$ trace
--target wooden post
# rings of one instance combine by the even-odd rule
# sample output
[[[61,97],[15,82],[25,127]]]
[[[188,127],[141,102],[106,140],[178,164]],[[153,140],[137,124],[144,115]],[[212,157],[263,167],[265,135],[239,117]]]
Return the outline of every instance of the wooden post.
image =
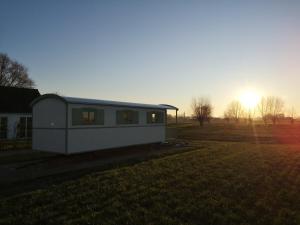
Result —
[[[165,110],[165,124],[167,125],[168,124],[167,115],[167,110]]]
[[[178,109],[176,109],[176,125],[177,123],[177,113]]]

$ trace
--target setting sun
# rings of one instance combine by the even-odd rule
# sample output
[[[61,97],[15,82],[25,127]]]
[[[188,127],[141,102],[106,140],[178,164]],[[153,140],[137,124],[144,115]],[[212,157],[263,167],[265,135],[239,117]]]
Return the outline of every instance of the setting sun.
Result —
[[[243,92],[240,96],[240,101],[244,107],[249,108],[247,109],[251,109],[253,108],[258,104],[260,97],[258,93],[254,91],[247,91]]]

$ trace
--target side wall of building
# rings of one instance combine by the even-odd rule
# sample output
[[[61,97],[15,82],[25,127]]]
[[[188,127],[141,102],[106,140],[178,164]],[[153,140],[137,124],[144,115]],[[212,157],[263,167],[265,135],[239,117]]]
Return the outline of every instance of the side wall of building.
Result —
[[[32,117],[33,119],[32,148],[37,150],[64,153],[66,152],[66,113],[67,108],[66,103],[59,99],[53,98],[46,98],[39,101],[33,105],[33,112]]]
[[[73,104],[68,104],[68,128],[68,153],[74,153],[104,149],[150,143],[165,142],[165,118],[163,123],[155,124],[147,124],[147,112],[154,110],[148,109],[116,107],[102,106],[87,106],[104,110],[104,125],[92,125],[72,126],[72,109],[75,108],[86,107],[85,105]],[[137,110],[139,113],[139,124],[129,124],[123,125],[117,124],[116,113],[117,110]],[[155,110],[160,111],[165,115],[165,110]]]

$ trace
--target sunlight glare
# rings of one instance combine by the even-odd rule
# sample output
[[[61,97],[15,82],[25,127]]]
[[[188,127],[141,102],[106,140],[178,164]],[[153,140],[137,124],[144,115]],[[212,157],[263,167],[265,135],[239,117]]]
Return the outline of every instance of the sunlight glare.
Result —
[[[260,97],[258,93],[254,91],[247,91],[243,92],[240,96],[240,101],[244,107],[249,108],[247,109],[252,109],[257,106],[258,103],[260,99]]]

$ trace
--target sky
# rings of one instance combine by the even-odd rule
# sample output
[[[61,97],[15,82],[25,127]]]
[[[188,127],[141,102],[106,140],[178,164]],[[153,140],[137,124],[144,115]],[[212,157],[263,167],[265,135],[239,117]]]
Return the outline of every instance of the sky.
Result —
[[[179,113],[191,114],[191,99],[196,96],[209,98],[214,108],[214,116],[222,116],[224,110],[230,101],[237,99],[241,92],[249,89],[257,91],[260,95],[271,95],[280,96],[285,102],[286,108],[295,107],[300,114],[299,88],[300,80],[300,1],[255,0],[251,1],[187,1],[154,1],[131,0],[113,1],[74,1],[42,1],[0,0],[0,52],[7,54],[27,67],[31,78],[36,82],[36,86],[42,94],[55,92],[67,96],[158,104],[162,103],[175,105],[180,109]]]

